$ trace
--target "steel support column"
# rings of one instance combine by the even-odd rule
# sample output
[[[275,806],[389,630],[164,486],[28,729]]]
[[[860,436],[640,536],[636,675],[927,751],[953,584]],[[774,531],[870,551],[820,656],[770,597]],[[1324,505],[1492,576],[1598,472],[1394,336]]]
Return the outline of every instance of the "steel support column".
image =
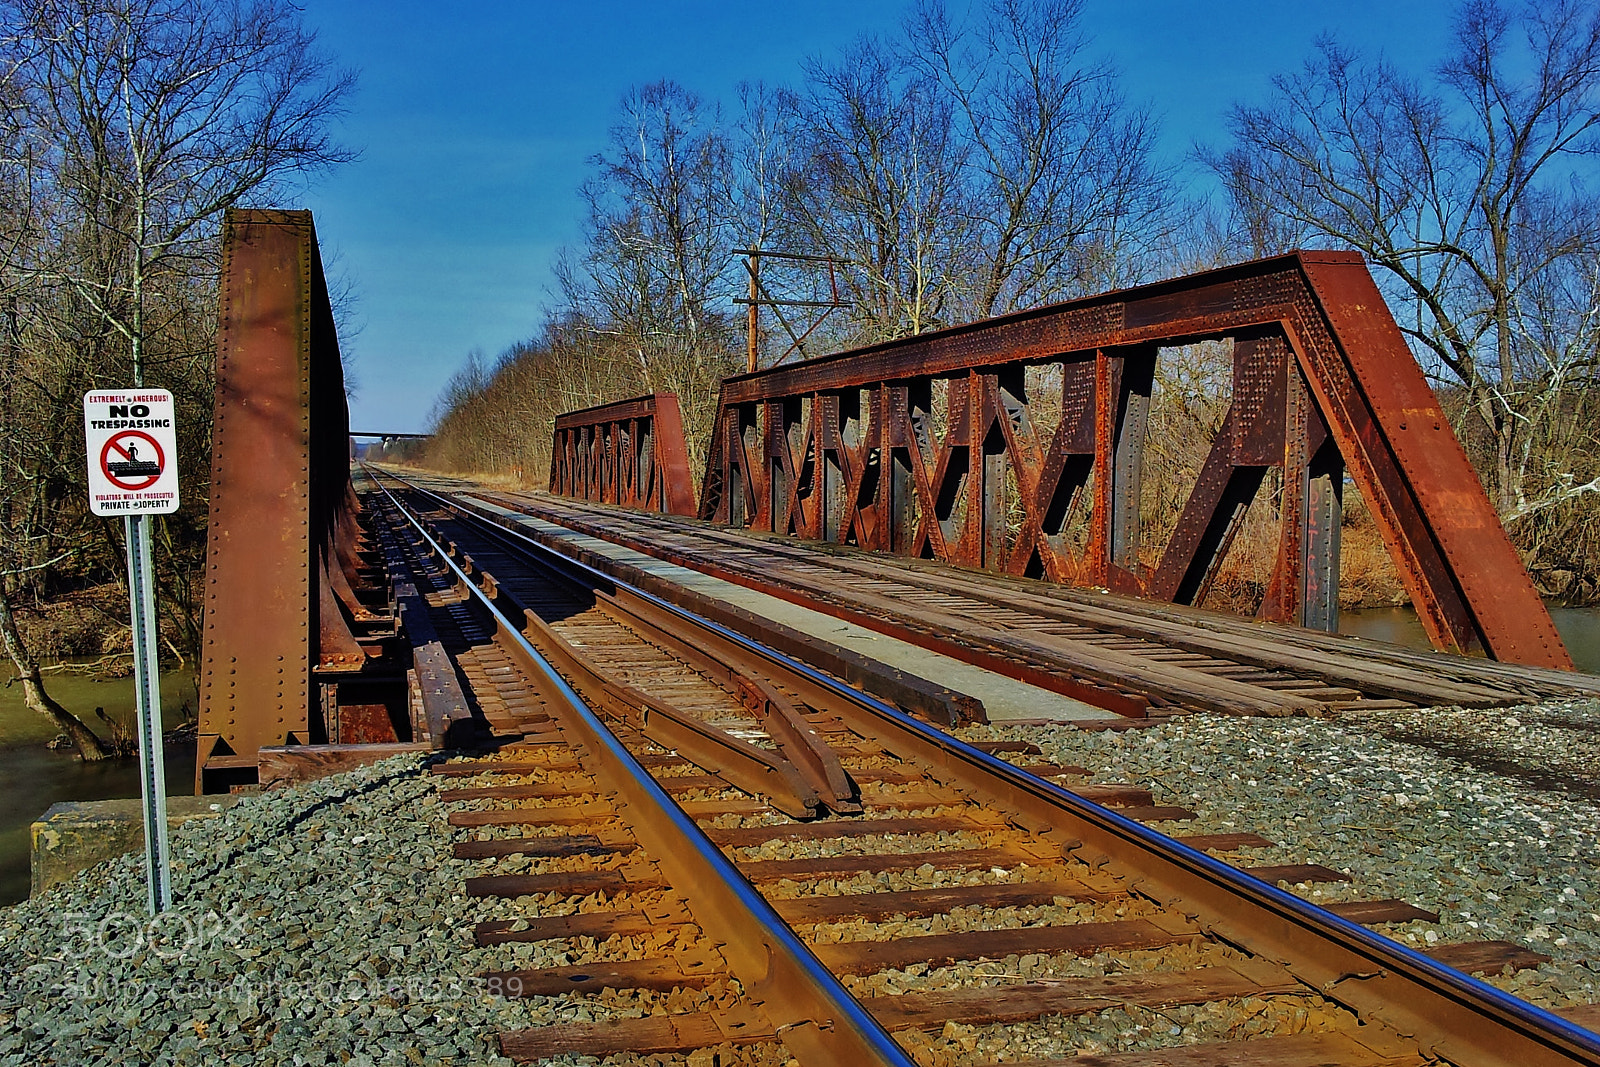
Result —
[[[369,605],[357,505],[349,483],[349,430],[341,362],[312,220],[309,211],[230,210],[224,226],[202,652],[197,787],[204,793],[255,780],[258,748],[340,740],[326,713],[338,707],[337,680],[360,677],[379,651],[369,631],[389,625],[384,605]]]

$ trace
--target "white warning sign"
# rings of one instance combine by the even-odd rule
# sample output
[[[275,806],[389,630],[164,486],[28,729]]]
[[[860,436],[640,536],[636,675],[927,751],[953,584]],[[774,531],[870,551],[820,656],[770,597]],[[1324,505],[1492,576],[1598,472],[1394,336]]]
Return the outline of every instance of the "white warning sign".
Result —
[[[88,468],[89,503],[94,514],[107,516],[174,512],[179,505],[174,406],[171,392],[159,388],[122,391],[95,390],[84,395],[84,413]]]

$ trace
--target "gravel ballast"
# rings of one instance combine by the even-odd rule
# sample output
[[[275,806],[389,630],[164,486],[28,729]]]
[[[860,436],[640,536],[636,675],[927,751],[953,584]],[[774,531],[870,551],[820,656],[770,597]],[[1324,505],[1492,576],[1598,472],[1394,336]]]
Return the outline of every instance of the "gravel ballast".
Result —
[[[173,836],[175,912],[150,926],[138,856],[123,857],[0,915],[0,1064],[64,1063],[281,1064],[502,1064],[491,1035],[540,1023],[600,1019],[735,1003],[736,985],[666,993],[615,992],[581,1000],[490,997],[475,974],[515,966],[547,967],[664,949],[648,936],[602,947],[589,940],[475,947],[470,933],[475,922],[600,906],[553,897],[498,900],[466,897],[462,879],[492,866],[452,859],[445,807],[421,759],[407,756],[288,791],[249,797],[217,818],[189,823]],[[1491,712],[1436,709],[1339,721],[1189,716],[1155,728],[1095,733],[1064,727],[997,725],[963,730],[968,738],[1033,740],[1051,761],[1086,765],[1097,782],[1150,786],[1157,802],[1194,808],[1200,818],[1158,827],[1181,834],[1255,831],[1277,845],[1235,854],[1241,865],[1318,862],[1350,874],[1351,884],[1294,887],[1313,901],[1397,897],[1440,913],[1441,921],[1379,928],[1410,945],[1503,938],[1553,956],[1551,964],[1491,981],[1546,1007],[1600,1001],[1600,945],[1600,878],[1596,875],[1597,768],[1584,757],[1600,729],[1600,702],[1576,702]],[[936,1036],[903,1035],[930,1062],[1004,1059],[1076,1046],[1103,1050],[1213,1039],[1237,1026],[1237,1010],[1201,1007],[1159,1012],[1130,1009],[1003,1030],[952,1026]],[[1024,959],[864,977],[849,983],[867,994],[1029,977],[1045,960]],[[1007,924],[1089,918],[1052,906],[1007,917]],[[780,1049],[744,1049],[720,1062],[784,1062]],[[1054,973],[1101,973],[1102,960],[1049,962]],[[1263,1023],[1273,1012],[1306,1013],[1302,999],[1261,1004]],[[980,917],[961,915],[905,930],[960,929]],[[1117,966],[1139,968],[1138,954],[1122,953]],[[806,854],[785,845],[772,855]],[[1343,1016],[1329,1004],[1328,1025]]]
[[[1319,863],[1352,876],[1348,884],[1292,887],[1314,902],[1395,897],[1440,914],[1440,923],[1393,924],[1379,931],[1417,949],[1450,942],[1504,939],[1551,956],[1550,964],[1488,981],[1546,1008],[1600,1002],[1600,805],[1591,798],[1600,787],[1600,762],[1593,759],[1600,736],[1600,701],[1569,701],[1498,710],[1413,709],[1338,720],[1187,715],[1157,727],[1092,733],[1065,727],[995,725],[964,730],[969,739],[1022,739],[1036,742],[1050,760],[1088,766],[1096,784],[1129,783],[1151,787],[1156,802],[1191,807],[1199,818],[1155,827],[1173,834],[1255,832],[1276,843],[1272,849],[1244,849],[1229,858],[1239,864]]]
[[[141,856],[123,856],[33,900],[0,911],[0,1063],[124,1064],[506,1064],[486,1038],[517,1015],[472,977],[486,966],[469,935],[484,903],[466,897],[435,787],[417,757],[403,756],[293,790],[252,796],[216,818],[187,823],[172,839],[174,910],[153,923],[146,911]]]

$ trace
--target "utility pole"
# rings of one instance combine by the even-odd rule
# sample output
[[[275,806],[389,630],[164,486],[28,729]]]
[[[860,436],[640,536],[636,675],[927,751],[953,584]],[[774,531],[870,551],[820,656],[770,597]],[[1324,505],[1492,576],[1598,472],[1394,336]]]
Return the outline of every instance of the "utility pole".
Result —
[[[848,265],[849,261],[835,257],[782,252],[759,249],[733,249],[734,254],[744,256],[749,282],[747,298],[734,298],[734,304],[747,304],[747,373],[757,369],[761,338],[760,306],[771,307],[777,320],[791,339],[791,344],[771,365],[781,364],[791,353],[797,352],[804,358],[804,341],[833,310],[852,306],[851,302],[839,299],[837,267]],[[760,261],[763,257],[797,262],[826,264],[828,268],[831,300],[782,300],[774,298],[761,281]],[[780,309],[786,307],[819,308],[824,311],[802,331],[797,332]]]
[[[760,328],[759,303],[761,288],[759,275],[760,267],[760,254],[753,250],[746,253],[746,266],[749,277],[747,317],[747,372],[754,372],[757,368],[758,357],[760,346]]]

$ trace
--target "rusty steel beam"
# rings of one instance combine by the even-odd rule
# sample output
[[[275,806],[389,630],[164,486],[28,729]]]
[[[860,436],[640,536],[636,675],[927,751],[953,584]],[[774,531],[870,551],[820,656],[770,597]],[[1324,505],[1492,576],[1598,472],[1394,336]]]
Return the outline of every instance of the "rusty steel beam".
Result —
[[[373,635],[393,626],[384,591],[374,596],[367,548],[349,478],[349,429],[341,362],[312,220],[306,211],[234,210],[224,223],[200,692],[197,792],[210,792],[256,781],[257,752],[264,747],[368,741],[407,741],[392,727],[394,672],[371,669],[384,659]]]
[[[549,490],[557,495],[691,517],[696,511],[681,415],[675,394],[657,393],[563,414],[555,422]]]
[[[1190,604],[1203,603],[1249,508],[1268,484],[1278,489],[1276,563],[1258,615],[1272,621],[1336,630],[1342,489],[1347,472],[1368,504],[1434,646],[1528,664],[1571,669],[1570,658],[1456,437],[1357,253],[1298,252],[903,339],[724,380],[698,510],[702,519]],[[1140,528],[1141,477],[1155,369],[1163,348],[1214,340],[1232,341],[1231,404],[1174,529],[1158,556]]]

